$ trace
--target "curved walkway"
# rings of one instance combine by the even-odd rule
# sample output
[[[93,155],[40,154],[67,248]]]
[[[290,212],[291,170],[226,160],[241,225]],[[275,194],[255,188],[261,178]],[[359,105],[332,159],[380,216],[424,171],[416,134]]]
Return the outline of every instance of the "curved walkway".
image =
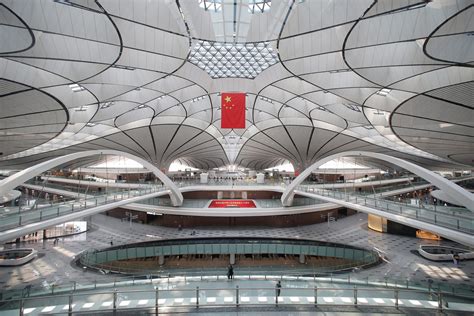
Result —
[[[442,190],[461,205],[474,212],[474,195],[451,181],[427,169],[402,159],[378,153],[362,151],[349,151],[331,155],[318,161],[306,169],[288,185],[281,198],[283,205],[290,206],[297,186],[299,185],[309,176],[322,165],[332,160],[339,158],[351,156],[352,157],[369,157],[374,158],[388,162],[403,168],[421,177]]]
[[[161,171],[151,163],[137,156],[124,152],[113,150],[93,150],[87,151],[79,152],[51,159],[16,173],[0,181],[0,196],[5,195],[6,193],[30,179],[50,169],[71,161],[86,157],[100,155],[112,155],[125,157],[135,161],[141,164],[151,172],[153,172],[157,178],[159,178],[170,191],[170,195],[173,205],[177,206],[181,205],[183,201],[183,197],[177,186]]]
[[[334,208],[338,205],[366,213],[372,214],[386,218],[395,222],[431,232],[474,248],[474,227],[473,214],[469,211],[454,213],[450,211],[445,211],[441,208],[437,210],[427,209],[377,198],[373,196],[367,196],[363,197],[335,191],[325,190],[310,186],[306,186],[293,192],[303,196],[329,202],[314,208],[301,207],[294,210],[300,212],[309,212],[320,211]],[[145,191],[130,191],[136,196],[129,199],[118,193],[110,194],[122,200],[98,206],[91,204],[91,207],[78,212],[64,212],[68,215],[59,216],[62,211],[58,208],[52,208],[52,215],[59,215],[53,219],[43,220],[41,211],[34,211],[27,214],[34,214],[35,223],[15,228],[8,231],[0,232],[0,241],[7,241],[41,229],[122,206],[150,198],[166,195],[170,192],[164,190],[149,194]],[[222,216],[222,211],[205,208],[169,208],[158,206],[147,206],[132,204],[129,208],[145,212],[150,210],[177,215],[198,216]],[[224,187],[216,185],[197,185],[179,189],[183,192],[206,190],[252,190],[256,189],[266,191],[284,192],[284,187],[276,186],[231,186]],[[263,216],[282,215],[292,213],[292,209],[284,208],[253,209],[234,209],[226,210],[226,216]],[[8,217],[18,226],[22,225],[20,214],[12,214]],[[1,227],[10,223],[2,219]],[[151,190],[151,186],[146,187]]]

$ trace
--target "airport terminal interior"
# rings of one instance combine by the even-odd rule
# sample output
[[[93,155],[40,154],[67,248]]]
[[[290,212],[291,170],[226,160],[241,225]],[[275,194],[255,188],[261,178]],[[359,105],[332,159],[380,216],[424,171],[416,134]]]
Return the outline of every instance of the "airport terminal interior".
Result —
[[[0,316],[56,315],[474,315],[474,1],[463,0],[0,0]]]

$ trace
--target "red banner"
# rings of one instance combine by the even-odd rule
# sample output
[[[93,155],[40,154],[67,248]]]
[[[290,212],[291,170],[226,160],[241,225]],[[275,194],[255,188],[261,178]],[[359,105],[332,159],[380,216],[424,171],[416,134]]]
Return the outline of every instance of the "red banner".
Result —
[[[209,208],[256,208],[256,206],[253,200],[212,200],[212,201],[209,206]]]
[[[231,128],[235,129],[240,128],[245,128],[245,115],[246,111],[245,106],[245,93],[221,93],[221,128]]]

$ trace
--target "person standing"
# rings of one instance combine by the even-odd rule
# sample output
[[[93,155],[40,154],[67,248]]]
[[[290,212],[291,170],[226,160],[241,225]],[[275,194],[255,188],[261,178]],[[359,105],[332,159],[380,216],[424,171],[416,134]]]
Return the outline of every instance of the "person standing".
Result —
[[[276,288],[276,293],[277,301],[279,296],[280,296],[281,290],[281,281],[278,281],[275,288]]]
[[[227,275],[228,279],[233,279],[233,273],[234,275],[233,267],[234,266],[230,265],[229,264],[228,271]]]

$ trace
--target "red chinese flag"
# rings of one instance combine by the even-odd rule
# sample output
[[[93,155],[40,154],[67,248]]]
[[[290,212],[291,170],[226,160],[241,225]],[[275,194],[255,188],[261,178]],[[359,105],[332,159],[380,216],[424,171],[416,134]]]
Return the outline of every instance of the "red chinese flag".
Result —
[[[241,128],[245,128],[245,115],[246,111],[245,104],[245,93],[221,93],[221,128],[230,128],[234,129]]]

